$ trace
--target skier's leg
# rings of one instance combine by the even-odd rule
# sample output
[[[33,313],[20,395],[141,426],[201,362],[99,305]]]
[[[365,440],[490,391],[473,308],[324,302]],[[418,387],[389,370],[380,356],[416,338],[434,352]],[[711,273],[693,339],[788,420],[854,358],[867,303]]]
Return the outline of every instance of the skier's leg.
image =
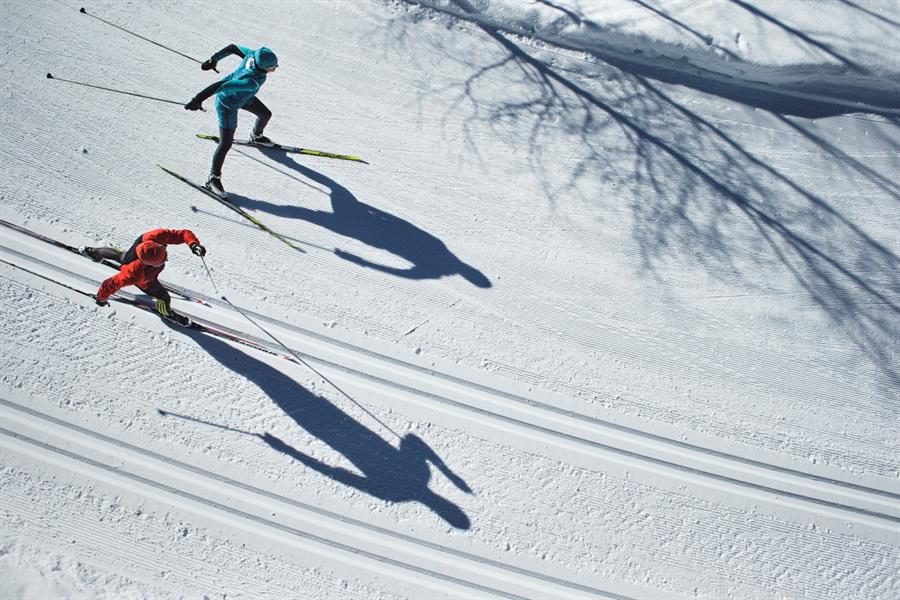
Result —
[[[262,137],[265,128],[272,116],[272,113],[258,97],[254,97],[250,102],[243,107],[243,109],[249,111],[257,117],[252,133],[251,137],[256,138]]]
[[[188,327],[192,325],[192,320],[188,317],[175,311],[171,307],[171,298],[168,292],[157,280],[146,288],[140,288],[146,293],[156,299],[156,310],[160,316],[181,326]]]
[[[122,264],[122,258],[124,253],[122,251],[112,247],[86,247],[86,253],[94,260],[99,260],[108,259]]]
[[[217,96],[216,105],[219,129],[219,142],[213,156],[210,176],[217,178],[221,177],[223,165],[227,154],[232,146],[235,131],[237,127],[238,119],[237,110],[225,107]]]
[[[159,314],[167,318],[172,313],[171,306],[171,297],[169,293],[157,280],[153,282],[150,286],[139,288],[147,294],[156,299],[156,309]]]
[[[79,248],[79,252],[95,261],[110,260],[123,265],[136,259],[136,246],[142,241],[140,236],[128,251],[122,251],[112,247],[90,247],[84,246]]]
[[[233,118],[225,119],[226,124],[234,122],[234,126],[228,128],[220,126],[223,121],[222,114],[220,114],[219,142],[213,156],[212,164],[210,174],[207,180],[205,187],[219,197],[224,199],[228,196],[224,189],[221,179],[222,170],[225,158],[232,145],[236,128],[236,111],[231,111]]]
[[[221,177],[222,169],[227,154],[231,148],[234,138],[235,132],[235,128],[225,128],[219,127],[219,143],[213,155],[211,170],[210,175],[216,177]]]

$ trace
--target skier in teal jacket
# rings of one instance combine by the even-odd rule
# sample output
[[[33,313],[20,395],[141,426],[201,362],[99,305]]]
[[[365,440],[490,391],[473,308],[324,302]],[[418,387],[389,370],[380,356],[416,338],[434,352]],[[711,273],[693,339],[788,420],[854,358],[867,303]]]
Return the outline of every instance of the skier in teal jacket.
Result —
[[[210,175],[205,186],[220,197],[228,197],[221,182],[222,167],[226,156],[232,145],[237,126],[239,109],[247,110],[257,117],[250,136],[251,141],[259,145],[272,146],[273,142],[262,133],[272,115],[271,111],[255,96],[265,82],[268,74],[274,72],[278,66],[277,56],[269,48],[263,47],[255,50],[231,43],[200,65],[203,70],[215,69],[218,61],[232,54],[239,56],[242,60],[240,66],[230,74],[201,91],[184,108],[188,110],[201,110],[203,101],[215,94],[219,128],[219,142],[213,156]]]

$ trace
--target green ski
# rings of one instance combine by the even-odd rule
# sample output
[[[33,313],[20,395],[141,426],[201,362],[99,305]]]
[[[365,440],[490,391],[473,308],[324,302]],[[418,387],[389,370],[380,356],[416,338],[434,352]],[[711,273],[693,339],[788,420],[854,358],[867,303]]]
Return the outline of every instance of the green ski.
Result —
[[[356,156],[333,153],[291,146],[286,146],[279,144],[274,144],[270,146],[257,144],[248,139],[234,139],[233,144],[252,146],[260,148],[270,148],[289,153],[295,153],[313,156],[345,160],[369,164],[360,157]],[[198,133],[196,137],[207,140],[218,142],[220,137],[213,135]]]
[[[290,240],[273,230],[229,200],[220,197],[204,186],[197,183],[180,174],[161,165],[157,165],[164,171],[219,202],[230,209],[234,211],[258,227],[281,241],[293,249],[306,253],[303,249]]]

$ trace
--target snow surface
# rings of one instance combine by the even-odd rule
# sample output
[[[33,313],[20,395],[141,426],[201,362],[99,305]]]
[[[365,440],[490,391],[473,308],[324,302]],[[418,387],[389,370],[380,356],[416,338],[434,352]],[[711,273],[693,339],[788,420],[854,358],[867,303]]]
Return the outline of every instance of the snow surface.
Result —
[[[188,227],[207,245],[210,272],[183,247],[172,247],[163,280],[206,298],[208,305],[175,299],[178,310],[257,340],[272,354],[176,327],[125,303],[98,308],[85,295],[111,274],[107,268],[0,225],[0,598],[135,598],[899,598],[900,594],[900,198],[898,147],[900,4],[891,1],[501,0],[238,2],[3,2],[0,218],[75,245],[124,245],[152,227]],[[236,204],[301,247],[297,251],[159,169],[160,164],[202,181],[214,146],[192,134],[215,131],[215,113],[187,113],[178,106],[48,79],[46,75],[183,102],[217,77],[185,58],[90,17],[94,15],[201,61],[230,42],[274,48],[281,63],[259,95],[275,113],[266,133],[280,142],[364,157],[369,165],[234,147],[223,180]],[[242,114],[239,136],[252,125]]]

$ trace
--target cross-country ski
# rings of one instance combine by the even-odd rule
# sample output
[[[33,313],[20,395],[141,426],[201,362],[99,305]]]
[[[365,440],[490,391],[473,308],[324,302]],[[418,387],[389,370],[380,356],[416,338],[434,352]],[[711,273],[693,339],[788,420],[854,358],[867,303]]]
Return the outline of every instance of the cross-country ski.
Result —
[[[196,182],[176,172],[161,165],[159,165],[162,170],[183,182],[204,193],[238,214],[255,225],[259,228],[292,248],[301,252],[306,252],[294,242],[271,229],[256,218],[228,200],[207,187]]]
[[[329,152],[279,144],[275,143],[262,144],[251,139],[238,139],[231,140],[233,144],[252,146],[277,150],[288,153],[295,153],[318,157],[337,159],[358,162],[368,164],[365,160],[357,156]],[[198,133],[195,137],[215,142],[219,142],[219,137],[214,135]]]

